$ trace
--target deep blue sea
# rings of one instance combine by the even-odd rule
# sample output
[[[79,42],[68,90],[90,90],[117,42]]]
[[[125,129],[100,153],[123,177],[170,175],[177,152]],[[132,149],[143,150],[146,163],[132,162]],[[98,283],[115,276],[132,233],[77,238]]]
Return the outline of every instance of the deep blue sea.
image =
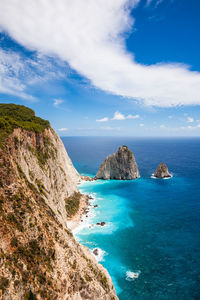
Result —
[[[69,155],[78,171],[83,174],[95,175],[100,165],[107,155],[115,152],[120,145],[127,145],[134,153],[140,172],[141,177],[133,181],[97,181],[84,183],[79,186],[81,192],[94,195],[95,200],[91,200],[92,205],[99,205],[88,213],[88,217],[83,218],[82,226],[75,230],[75,235],[78,240],[92,250],[96,247],[100,249],[98,259],[107,269],[112,278],[116,290],[120,300],[159,299],[181,300],[200,299],[200,139],[191,138],[185,139],[178,138],[168,139],[130,138],[116,137],[66,137],[62,139]],[[166,180],[150,178],[160,162],[165,162],[173,175],[171,179]],[[104,227],[92,225],[102,221],[107,222]],[[130,271],[138,275],[138,279],[132,279]]]

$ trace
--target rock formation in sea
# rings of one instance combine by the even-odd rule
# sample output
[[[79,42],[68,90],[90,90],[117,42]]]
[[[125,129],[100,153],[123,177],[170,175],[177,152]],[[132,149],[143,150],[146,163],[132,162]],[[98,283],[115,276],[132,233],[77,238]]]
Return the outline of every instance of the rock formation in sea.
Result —
[[[36,299],[118,299],[115,292],[110,276],[104,267],[98,263],[88,249],[75,240],[71,231],[67,226],[67,220],[77,212],[82,198],[76,187],[81,178],[76,170],[66,152],[64,145],[58,136],[50,126],[49,122],[35,116],[33,111],[25,107],[12,104],[0,104],[0,294],[3,300]]]
[[[171,177],[171,176],[165,163],[161,163],[157,168],[154,174],[155,177],[160,178],[167,178]]]
[[[127,180],[131,180],[135,179],[139,177],[139,172],[138,167],[133,154],[128,148],[128,147],[123,145],[118,148],[118,149],[114,154],[107,156],[103,163],[101,164],[100,168],[95,177],[95,179],[103,179],[107,180],[108,179]]]

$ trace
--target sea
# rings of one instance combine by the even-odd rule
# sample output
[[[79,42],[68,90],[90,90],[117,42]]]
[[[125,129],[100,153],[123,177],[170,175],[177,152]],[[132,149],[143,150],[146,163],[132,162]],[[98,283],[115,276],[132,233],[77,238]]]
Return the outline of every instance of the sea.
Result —
[[[114,153],[122,145],[126,145],[133,152],[140,171],[140,178],[131,181],[101,180],[83,183],[79,185],[80,192],[92,195],[94,199],[90,201],[90,210],[82,219],[79,226],[74,230],[75,238],[92,251],[98,249],[97,259],[108,271],[113,281],[119,300],[126,300],[154,299],[163,300],[183,300],[200,299],[200,138],[144,138],[122,137],[63,137],[62,140],[71,159],[78,172],[84,175],[94,176],[107,155]],[[165,162],[172,176],[170,179],[155,179],[152,174],[161,162]],[[95,225],[99,222],[105,222],[105,226]]]

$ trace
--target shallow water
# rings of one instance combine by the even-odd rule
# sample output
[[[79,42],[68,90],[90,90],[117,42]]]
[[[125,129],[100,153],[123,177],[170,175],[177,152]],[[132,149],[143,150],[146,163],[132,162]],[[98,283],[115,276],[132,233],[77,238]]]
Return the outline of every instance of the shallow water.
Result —
[[[200,139],[144,139],[122,138],[88,138],[71,137],[62,139],[72,160],[79,172],[94,175],[97,171],[100,164],[107,155],[115,152],[118,146],[125,144],[134,152],[139,168],[141,177],[134,181],[99,181],[82,183],[79,188],[81,192],[93,195],[95,199],[90,201],[92,206],[98,204],[98,208],[93,208],[75,232],[77,239],[92,250],[97,247],[101,249],[98,259],[108,270],[112,278],[120,300],[145,299],[199,299],[200,289],[199,263],[200,259],[199,249],[200,245],[199,233],[200,223]],[[164,160],[173,176],[170,180],[159,180],[151,177],[158,164]],[[95,224],[102,221],[106,222],[106,226],[96,226]],[[133,272],[138,274],[138,278],[131,278]]]

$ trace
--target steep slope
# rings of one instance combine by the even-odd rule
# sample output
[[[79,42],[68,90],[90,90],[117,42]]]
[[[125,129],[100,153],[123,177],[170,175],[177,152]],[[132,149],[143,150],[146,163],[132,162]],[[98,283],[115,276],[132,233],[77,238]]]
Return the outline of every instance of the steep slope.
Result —
[[[128,148],[127,146],[120,146],[116,152],[114,154],[107,156],[103,163],[101,164],[100,168],[95,177],[95,179],[108,179],[127,180],[131,180],[135,179],[139,177],[139,172],[135,158],[133,154]]]
[[[0,139],[1,143],[0,154],[0,290],[2,294],[2,299],[8,300],[29,299],[117,299],[111,280],[107,272],[93,257],[88,249],[76,242],[71,232],[67,227],[67,218],[75,208],[68,204],[69,199],[81,198],[77,190],[77,184],[80,180],[80,176],[73,166],[60,139],[52,129],[48,122],[34,116],[34,112],[25,107],[0,105]]]

